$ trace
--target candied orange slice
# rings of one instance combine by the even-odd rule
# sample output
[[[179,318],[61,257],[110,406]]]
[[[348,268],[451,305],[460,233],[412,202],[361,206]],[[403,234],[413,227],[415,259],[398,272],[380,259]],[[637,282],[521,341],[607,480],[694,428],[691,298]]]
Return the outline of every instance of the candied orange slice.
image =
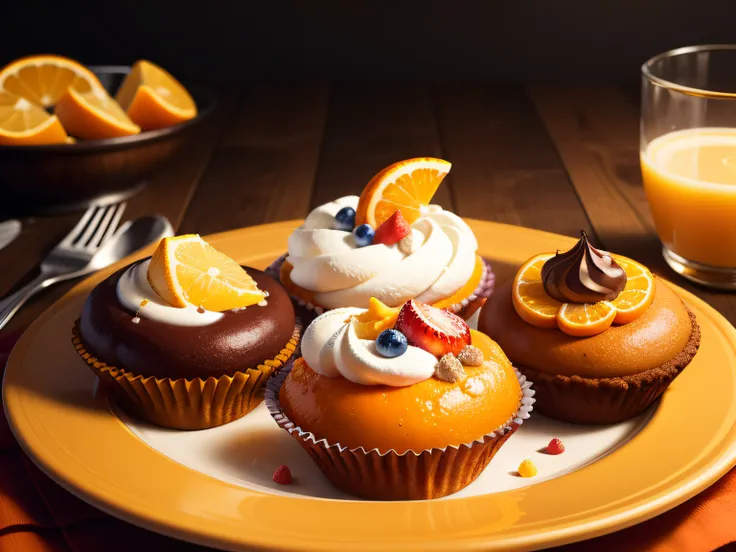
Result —
[[[611,302],[617,312],[614,322],[616,324],[628,324],[643,314],[650,306],[654,297],[654,281],[651,272],[644,266],[632,260],[615,255],[614,260],[625,270],[627,277],[627,282],[623,291]]]
[[[549,296],[544,289],[541,277],[541,271],[544,263],[555,254],[547,253],[534,256],[530,259],[519,269],[513,282],[512,294],[513,304],[516,311],[523,320],[532,325],[543,328],[557,328],[557,314],[563,304]]]
[[[97,90],[87,93],[81,93],[70,88],[57,104],[55,112],[64,127],[70,134],[83,139],[102,139],[132,135],[140,132],[140,127],[134,124],[114,99],[109,96],[104,90]]]
[[[208,310],[218,312],[251,306],[264,300],[266,296],[257,286],[254,280],[238,263],[216,250],[197,235],[190,234],[161,240],[151,260],[147,274],[148,280],[155,292],[163,299],[173,306],[181,308],[192,305]]]
[[[608,300],[595,303],[586,303],[582,304],[572,303],[564,303],[557,313],[557,324],[560,330],[569,335],[577,337],[583,337],[592,336],[603,332],[611,326],[616,316],[617,312],[614,306]]]
[[[184,86],[165,70],[151,62],[144,60],[136,62],[122,84],[116,96],[118,102],[132,120],[144,130],[158,129],[180,123],[196,116],[197,112],[196,104]]]
[[[363,313],[355,317],[357,322],[355,328],[357,336],[362,339],[376,339],[383,331],[394,327],[396,320],[401,309],[389,307],[376,298],[372,297],[369,300],[369,308]]]
[[[0,88],[18,96],[22,97],[40,106],[51,107],[57,103],[70,88],[82,93],[87,93],[96,90],[104,90],[103,86],[92,72],[74,60],[54,55],[37,55],[22,58],[10,63],[0,70]]]
[[[384,169],[372,178],[361,194],[356,211],[356,226],[367,223],[375,229],[398,210],[410,225],[420,217],[422,207],[428,205],[445,176],[449,173],[451,166],[449,162],[434,158],[415,158],[398,162]]]
[[[6,91],[0,91],[0,145],[31,145],[64,143],[68,138],[66,132],[57,117],[48,114],[45,109],[23,98]]]

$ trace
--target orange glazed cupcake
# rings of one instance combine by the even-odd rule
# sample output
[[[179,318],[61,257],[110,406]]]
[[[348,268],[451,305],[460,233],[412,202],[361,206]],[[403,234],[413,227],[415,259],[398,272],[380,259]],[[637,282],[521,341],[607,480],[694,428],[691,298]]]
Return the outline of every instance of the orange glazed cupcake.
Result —
[[[430,158],[417,158],[396,163],[379,172],[367,185],[360,196],[345,196],[315,208],[289,237],[287,255],[276,262],[271,268],[298,305],[316,314],[332,309],[346,307],[367,308],[371,296],[392,307],[399,307],[411,298],[441,308],[446,308],[466,319],[477,311],[492,291],[494,276],[489,263],[477,254],[478,245],[473,231],[459,216],[429,203],[452,165],[446,161]]]
[[[470,329],[458,315],[411,300],[399,308],[390,308],[374,299],[369,309],[342,308],[329,311],[316,318],[306,330],[302,344],[303,357],[282,369],[267,385],[266,404],[275,420],[301,444],[332,484],[354,496],[378,500],[407,500],[436,498],[455,493],[473,482],[532,410],[533,392],[525,378],[515,371],[499,346],[483,334]]]
[[[531,258],[520,268],[514,280],[498,290],[480,313],[479,328],[499,343],[516,367],[535,384],[537,402],[535,406],[541,413],[560,420],[576,423],[605,424],[618,422],[634,417],[653,404],[695,356],[700,342],[700,330],[694,315],[671,289],[656,279],[646,267],[630,259],[600,251],[591,246],[584,232],[577,245],[568,252],[541,254]]]

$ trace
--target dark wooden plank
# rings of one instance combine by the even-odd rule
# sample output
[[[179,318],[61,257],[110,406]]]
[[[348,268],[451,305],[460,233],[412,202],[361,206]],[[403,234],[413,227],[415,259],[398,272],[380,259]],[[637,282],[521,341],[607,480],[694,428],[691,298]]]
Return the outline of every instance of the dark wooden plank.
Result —
[[[179,226],[190,199],[221,138],[225,126],[230,120],[240,94],[237,89],[221,92],[218,108],[199,133],[173,163],[152,178],[148,187],[129,200],[124,219],[130,219],[147,214],[161,214],[167,217],[175,228]],[[24,220],[24,230],[17,240],[0,252],[0,292],[3,296],[35,275],[38,265],[46,254],[68,233],[80,217],[81,212],[60,216],[31,218]],[[32,298],[14,317],[2,331],[11,331],[25,327],[78,282],[73,281],[55,285]]]
[[[401,160],[416,157],[443,157],[428,86],[416,84],[394,84],[344,84],[334,87],[330,104],[330,108],[311,206],[316,206],[345,195],[359,195],[364,187],[375,174],[388,165]],[[449,182],[440,187],[432,202],[449,209],[453,207]]]
[[[590,231],[590,225],[554,149],[531,104],[520,87],[510,86],[493,86],[447,85],[434,88],[443,152],[453,164],[451,175],[457,213],[464,216],[525,226],[573,236],[579,235],[580,230]]]
[[[304,217],[308,210],[327,109],[328,88],[318,84],[297,85],[281,83],[254,86],[246,95],[227,133],[224,146],[220,148],[194,196],[181,226],[181,232],[211,233],[245,226]]]
[[[600,241],[605,248],[631,257],[645,263],[657,274],[673,281],[709,302],[733,323],[736,322],[736,295],[711,291],[691,284],[668,268],[661,255],[661,245],[656,234],[642,184],[639,163],[639,111],[635,103],[617,86],[538,85],[529,87],[528,92],[548,130]]]

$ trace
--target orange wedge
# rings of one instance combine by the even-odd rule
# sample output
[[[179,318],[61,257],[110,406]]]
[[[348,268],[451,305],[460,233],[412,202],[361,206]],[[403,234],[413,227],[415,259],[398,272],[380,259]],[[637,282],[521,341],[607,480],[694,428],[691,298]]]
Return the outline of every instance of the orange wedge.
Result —
[[[86,93],[104,89],[95,75],[82,65],[70,59],[52,55],[37,55],[19,59],[5,66],[0,72],[0,90],[4,90],[44,107],[54,106],[63,96],[69,87],[81,93]]]
[[[208,244],[197,235],[185,235],[176,237],[162,239],[151,260],[147,276],[150,285],[160,297],[173,306],[182,308],[193,305],[207,310],[220,312],[233,309],[247,307],[263,301],[267,296],[257,286],[255,282],[240,265]]]
[[[542,283],[541,275],[542,265],[555,254],[548,253],[534,256],[530,259],[519,269],[513,282],[512,293],[513,304],[516,311],[523,320],[532,325],[543,328],[556,328],[558,324],[557,317],[559,311],[563,304],[547,295]]]
[[[355,328],[357,336],[362,339],[376,339],[383,331],[394,327],[396,320],[401,309],[389,307],[376,298],[372,297],[369,300],[369,307],[367,311],[355,317],[357,321]]]
[[[0,91],[0,145],[32,145],[64,143],[67,138],[67,134],[57,117],[49,115],[43,108],[30,102],[26,99],[5,91]]]
[[[170,74],[162,68],[148,61],[140,60],[134,65],[118,91],[116,99],[132,120],[144,130],[158,129],[180,123],[196,116],[197,112],[196,104],[186,89]]]
[[[564,303],[557,314],[557,324],[560,330],[569,335],[577,337],[583,337],[592,336],[603,332],[611,326],[616,316],[617,312],[614,306],[609,301],[600,301],[602,302],[581,304],[573,303]]]
[[[56,106],[55,113],[67,131],[78,138],[87,139],[104,139],[132,135],[140,132],[140,127],[133,123],[116,101],[103,90],[96,90],[92,92],[82,93],[70,88],[65,95],[61,98]]]
[[[628,324],[640,316],[650,307],[654,297],[654,281],[651,272],[644,266],[630,259],[616,256],[615,261],[623,268],[627,275],[627,282],[623,291],[611,302],[617,312],[614,322],[616,324]]]
[[[398,210],[410,225],[420,217],[422,207],[428,205],[445,176],[449,173],[451,166],[449,162],[434,158],[415,158],[396,163],[384,169],[372,178],[361,194],[356,211],[356,226],[367,223],[375,229]]]

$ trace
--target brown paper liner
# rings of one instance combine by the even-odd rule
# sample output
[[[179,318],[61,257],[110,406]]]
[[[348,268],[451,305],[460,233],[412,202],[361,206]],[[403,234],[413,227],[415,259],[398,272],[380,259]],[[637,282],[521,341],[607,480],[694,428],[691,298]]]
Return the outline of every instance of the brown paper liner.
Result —
[[[420,452],[410,451],[400,454],[392,450],[383,453],[375,449],[367,451],[362,447],[349,449],[338,444],[330,444],[299,428],[285,415],[279,401],[280,387],[293,366],[293,360],[270,380],[265,391],[266,406],[277,423],[297,440],[328,479],[334,486],[352,495],[369,500],[417,500],[438,498],[455,493],[472,483],[486,467],[504,443],[530,415],[534,401],[531,384],[520,372],[516,371],[522,390],[522,398],[519,411],[500,428],[471,443],[441,448],[428,449]]]
[[[552,375],[522,366],[517,367],[529,380],[533,381],[537,400],[534,408],[542,414],[563,421],[581,424],[608,424],[617,423],[634,417],[641,413],[654,403],[672,382],[692,360],[699,348],[701,333],[694,314],[688,310],[693,329],[686,347],[668,363],[641,373],[629,376],[609,378],[588,378],[573,376]]]
[[[292,357],[297,349],[302,327],[298,321],[290,340],[276,357],[265,361],[254,368],[218,377],[188,379],[184,378],[175,379],[146,376],[108,365],[88,352],[80,339],[77,320],[74,325],[72,341],[78,353],[99,378],[101,383],[111,394],[116,403],[128,413],[157,425],[173,429],[192,430],[211,428],[231,422],[242,417],[260,404],[263,399],[262,391],[265,383],[272,374]]]
[[[479,309],[481,308],[494,289],[495,283],[495,275],[488,259],[482,258],[484,265],[484,271],[479,284],[470,296],[461,301],[450,306],[448,310],[467,320]],[[307,323],[326,311],[330,309],[306,301],[297,295],[289,293],[295,308]],[[287,252],[275,260],[265,271],[269,275],[281,283],[280,276],[281,268],[289,254]]]

